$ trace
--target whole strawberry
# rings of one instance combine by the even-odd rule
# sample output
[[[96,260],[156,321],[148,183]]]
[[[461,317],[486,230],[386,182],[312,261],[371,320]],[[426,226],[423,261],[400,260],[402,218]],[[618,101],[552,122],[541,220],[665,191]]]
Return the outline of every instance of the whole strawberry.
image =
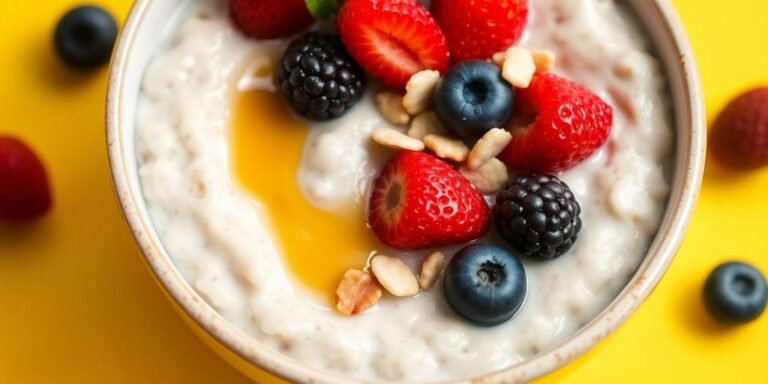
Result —
[[[426,69],[432,69],[442,72],[446,70],[449,64],[449,54],[444,34],[429,12],[415,0],[347,0],[340,9],[337,20],[339,33],[349,53],[368,73],[394,88],[403,88],[413,74]]]
[[[488,59],[495,53],[504,50],[516,42],[520,37],[526,25],[529,11],[528,6],[528,0],[433,0],[431,9],[433,14],[445,33],[452,58],[456,62],[471,59]]]
[[[536,74],[529,88],[518,90],[513,117],[508,129],[513,134],[513,139],[499,157],[511,168],[524,172],[552,173],[571,168],[590,156],[607,141],[613,124],[613,112],[611,107],[599,97],[583,86],[553,74]]]
[[[20,221],[34,219],[46,213],[51,208],[51,199],[48,180],[44,166],[36,154],[26,144],[15,138],[0,135],[0,220]]]
[[[369,204],[369,223],[376,235],[386,244],[399,249],[420,249],[464,242],[478,238],[487,231],[490,220],[490,211],[481,193],[463,176],[445,162],[427,153],[406,151],[398,154],[388,162],[374,181]]]
[[[230,4],[233,20],[243,33],[249,36],[262,39],[271,39],[289,36],[305,30],[313,23],[313,19],[308,10],[304,0],[230,0]]]
[[[722,163],[733,168],[746,170],[753,169],[768,165],[768,86],[754,89],[742,94],[729,103],[715,120],[710,136],[710,145],[714,156]]]

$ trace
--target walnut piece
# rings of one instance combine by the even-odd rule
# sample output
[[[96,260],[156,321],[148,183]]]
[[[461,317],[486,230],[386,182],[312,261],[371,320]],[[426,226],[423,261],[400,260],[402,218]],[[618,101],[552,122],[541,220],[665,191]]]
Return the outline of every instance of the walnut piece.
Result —
[[[344,275],[336,290],[336,308],[343,314],[349,316],[353,316],[361,313],[374,306],[382,295],[382,290],[370,274],[356,269],[349,269]]]

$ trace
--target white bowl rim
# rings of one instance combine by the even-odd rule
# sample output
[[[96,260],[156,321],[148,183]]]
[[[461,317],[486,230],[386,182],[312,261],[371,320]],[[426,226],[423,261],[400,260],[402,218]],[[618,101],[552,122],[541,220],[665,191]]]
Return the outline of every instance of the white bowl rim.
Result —
[[[703,175],[706,135],[703,94],[692,52],[683,28],[668,0],[651,0],[648,5],[663,19],[663,24],[679,57],[679,65],[685,88],[683,111],[675,111],[678,118],[682,112],[690,128],[690,140],[678,144],[677,151],[683,150],[687,155],[677,154],[677,176],[661,228],[641,265],[623,291],[595,318],[561,343],[513,366],[477,377],[442,382],[448,384],[471,383],[526,382],[553,371],[580,356],[607,336],[635,311],[656,286],[671,262],[681,243],[698,195]],[[250,363],[285,379],[300,382],[325,383],[357,383],[362,382],[305,366],[300,362],[274,351],[242,332],[217,313],[186,281],[177,270],[153,230],[148,212],[141,196],[136,196],[127,174],[135,164],[126,161],[124,142],[123,129],[132,131],[134,127],[122,127],[122,108],[121,97],[125,88],[125,74],[134,44],[134,38],[150,3],[157,0],[135,0],[114,51],[109,80],[106,115],[106,139],[113,187],[120,207],[146,263],[166,293],[197,325],[225,347]]]

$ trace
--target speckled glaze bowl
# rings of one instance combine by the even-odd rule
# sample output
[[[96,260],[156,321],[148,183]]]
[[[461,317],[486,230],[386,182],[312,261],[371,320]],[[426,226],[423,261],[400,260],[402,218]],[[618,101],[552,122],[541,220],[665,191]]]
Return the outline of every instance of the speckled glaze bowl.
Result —
[[[107,99],[106,136],[114,188],[122,211],[149,268],[172,301],[201,337],[223,357],[255,380],[263,382],[267,377],[266,371],[294,382],[339,384],[357,381],[308,367],[297,361],[273,351],[234,327],[203,300],[183,278],[164,249],[152,225],[140,188],[135,151],[135,119],[141,81],[146,66],[171,15],[184,0],[137,0],[134,5],[124,27],[114,55]],[[649,33],[668,79],[673,107],[676,132],[676,153],[672,189],[661,227],[641,265],[629,283],[607,308],[576,333],[557,345],[511,367],[467,380],[455,381],[451,383],[507,383],[526,382],[557,369],[594,346],[625,321],[646,298],[658,283],[676,253],[685,233],[700,186],[704,166],[706,134],[702,92],[692,53],[683,29],[672,7],[667,0],[627,0]]]

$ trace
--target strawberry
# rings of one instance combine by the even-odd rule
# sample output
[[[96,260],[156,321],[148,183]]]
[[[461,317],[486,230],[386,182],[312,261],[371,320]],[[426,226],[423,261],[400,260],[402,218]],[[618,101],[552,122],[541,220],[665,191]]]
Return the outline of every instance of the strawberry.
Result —
[[[505,50],[519,39],[525,27],[529,13],[528,0],[433,0],[431,9],[434,17],[445,32],[452,58],[456,62],[471,59],[488,59],[495,53]]]
[[[613,118],[612,108],[604,101],[585,87],[553,74],[536,74],[529,88],[518,90],[512,121],[507,125],[514,138],[499,157],[509,166],[519,171],[530,172],[551,173],[570,168],[589,157],[606,142],[612,128]]]
[[[450,60],[445,36],[438,25],[426,9],[414,0],[348,0],[341,8],[337,19],[339,33],[349,53],[368,72],[392,87],[403,88],[413,74],[426,69],[433,69],[442,72],[446,70]]]
[[[44,166],[32,149],[18,139],[0,135],[0,219],[5,220],[17,221],[34,219],[46,213],[51,208],[51,199],[48,180]]]
[[[753,169],[768,165],[768,86],[751,90],[737,97],[727,105],[715,120],[710,136],[711,149],[714,156],[722,163],[733,168],[746,170]]]
[[[405,151],[398,154],[387,163],[374,181],[369,204],[369,223],[376,235],[386,244],[399,249],[420,249],[464,242],[478,238],[488,230],[490,211],[482,194],[463,176],[447,163],[427,153]]]
[[[289,36],[297,33],[307,28],[313,23],[313,19],[304,0],[230,0],[230,7],[234,21],[244,34],[252,37],[264,39],[271,39]]]

